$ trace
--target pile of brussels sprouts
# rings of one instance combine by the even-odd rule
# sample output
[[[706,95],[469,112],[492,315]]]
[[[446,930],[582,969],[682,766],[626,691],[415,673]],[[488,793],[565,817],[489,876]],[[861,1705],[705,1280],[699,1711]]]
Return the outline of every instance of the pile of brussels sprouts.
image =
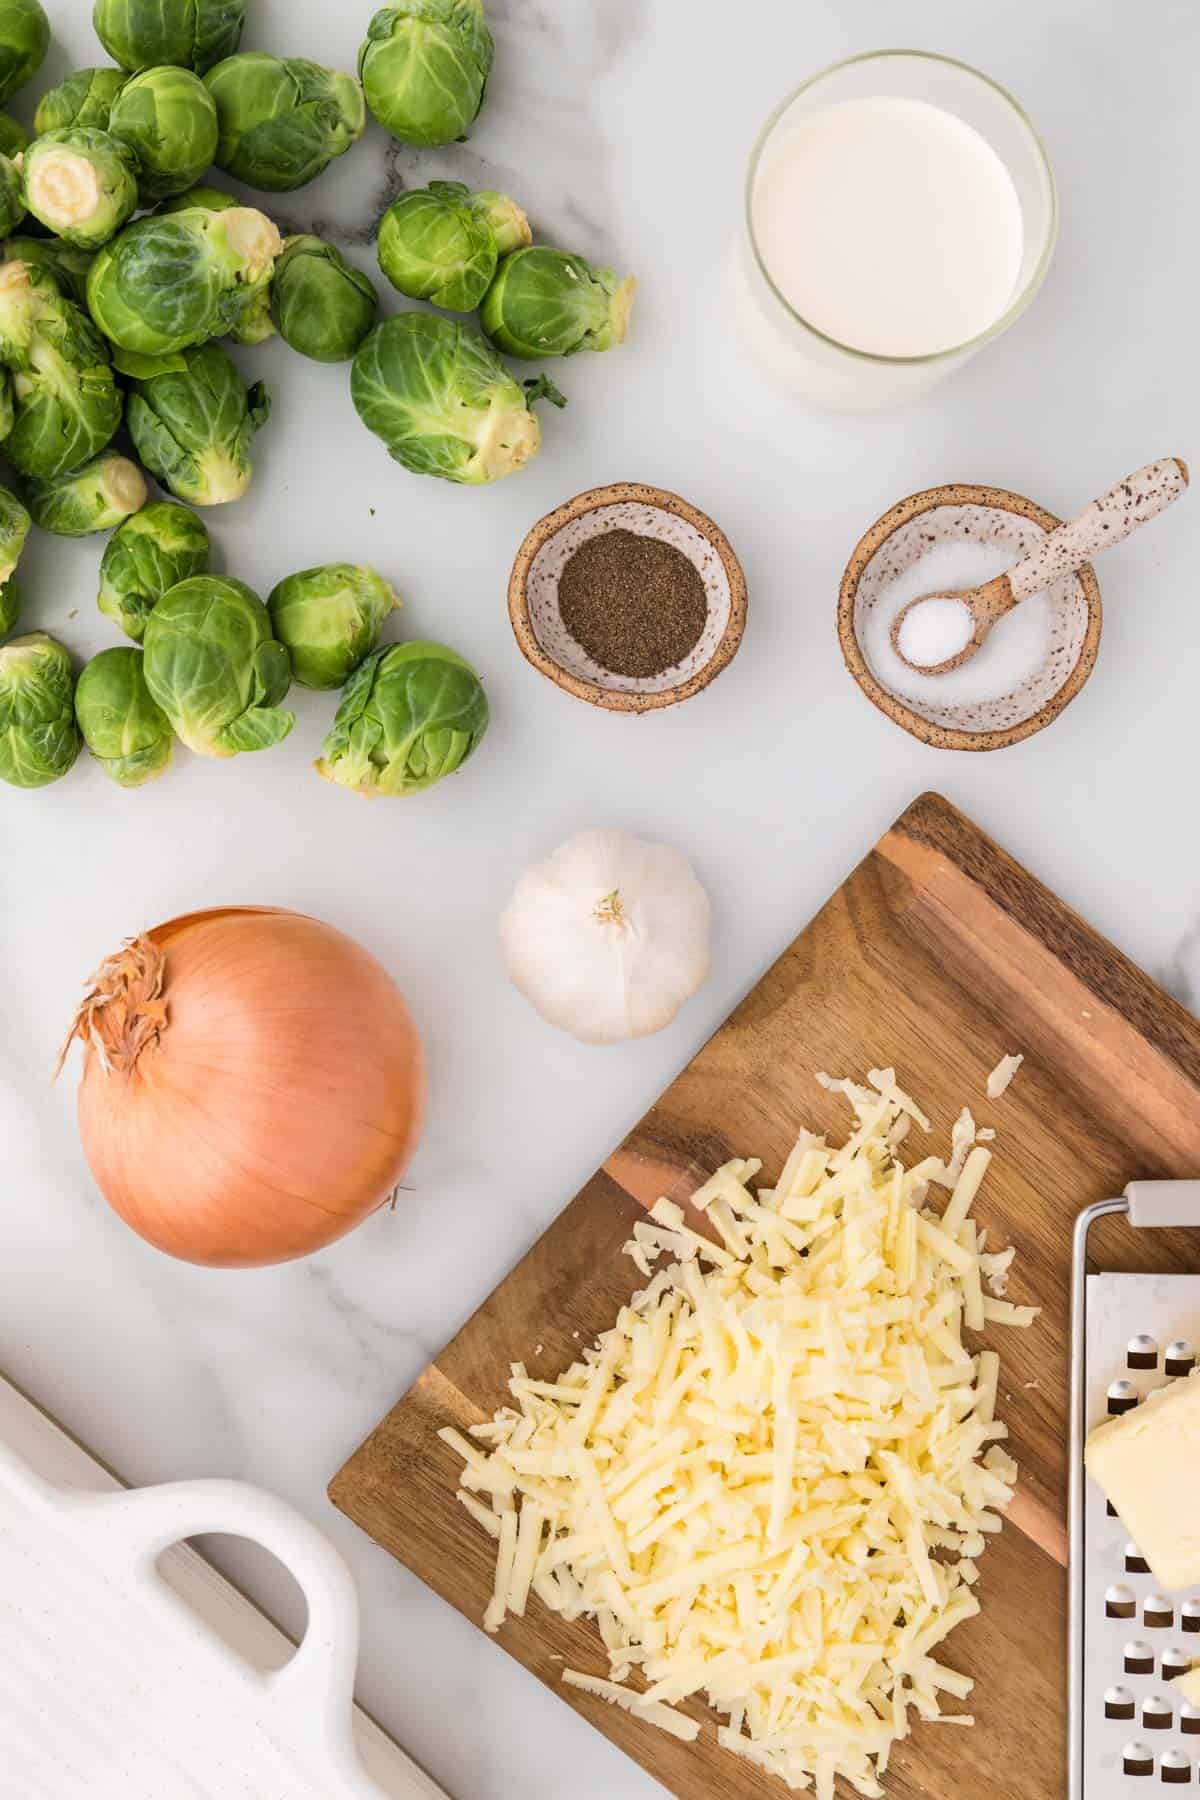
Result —
[[[315,234],[282,235],[268,214],[205,182],[211,166],[264,193],[289,193],[313,179],[362,136],[368,112],[401,142],[428,147],[460,139],[481,109],[495,51],[481,0],[400,0],[372,17],[354,76],[298,58],[239,51],[249,0],[94,0],[94,30],[113,64],[79,69],[38,99],[31,133],[0,110],[0,449],[19,476],[20,496],[0,487],[0,641],[12,634],[21,608],[15,570],[31,525],[72,537],[115,529],[101,564],[99,607],[135,641],[100,653],[75,681],[68,652],[41,632],[0,647],[0,779],[31,788],[60,778],[85,744],[116,782],[138,786],[166,768],[176,738],[197,753],[223,757],[281,742],[295,721],[282,704],[291,683],[345,690],[318,771],[362,793],[410,793],[459,767],[484,735],[488,710],[477,675],[454,652],[433,643],[375,647],[396,596],[374,571],[343,562],[289,577],[263,602],[241,582],[208,573],[208,530],[189,509],[236,501],[251,480],[251,442],[270,414],[264,384],[246,383],[219,339],[252,346],[277,332],[295,351],[320,362],[351,362],[351,396],[361,418],[406,469],[462,483],[484,483],[517,471],[540,447],[535,401],[566,402],[545,374],[519,383],[498,354],[536,361],[621,343],[635,285],[568,253],[534,244],[525,212],[509,196],[442,180],[400,195],[379,223],[378,264],[393,289],[444,311],[412,310],[381,320],[375,283]],[[51,31],[41,0],[0,0],[0,107],[39,70]],[[149,503],[143,468],[174,498]],[[113,443],[122,427],[141,466]],[[442,315],[478,312],[480,327]]]
[[[369,796],[418,792],[461,767],[480,742],[488,725],[488,705],[478,676],[454,650],[428,641],[377,647],[382,626],[399,601],[391,586],[371,568],[341,562],[299,572],[277,583],[265,604],[244,582],[209,572],[210,538],[201,517],[176,501],[156,501],[130,510],[105,547],[97,605],[133,642],[95,655],[76,680],[69,652],[43,631],[12,638],[0,648],[0,779],[21,788],[45,787],[68,773],[85,745],[107,775],[122,787],[139,787],[167,769],[176,739],[196,754],[220,758],[271,747],[290,735],[296,716],[282,705],[293,682],[316,690],[344,689],[317,768],[329,781]],[[19,608],[14,572],[32,521],[29,512],[9,491],[0,487],[0,637],[12,630]]]

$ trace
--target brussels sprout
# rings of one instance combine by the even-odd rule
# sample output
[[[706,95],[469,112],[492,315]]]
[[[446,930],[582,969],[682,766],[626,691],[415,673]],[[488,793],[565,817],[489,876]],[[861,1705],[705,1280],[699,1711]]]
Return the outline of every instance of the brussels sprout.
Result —
[[[228,334],[236,343],[252,346],[262,342],[274,335],[276,328],[271,312],[272,270],[268,267],[256,283],[248,284],[242,289],[238,318],[230,327]],[[164,200],[157,210],[162,214],[197,208],[212,212],[222,212],[243,205],[236,197],[223,191],[206,186],[198,186]]]
[[[380,267],[393,286],[403,293],[455,311],[468,312],[476,308],[493,280],[499,255],[496,238],[486,207],[476,208],[465,184],[434,180],[427,188],[409,191],[395,200],[380,223],[377,250]]]
[[[162,774],[171,760],[173,735],[169,720],[150,694],[145,680],[142,652],[130,646],[109,648],[92,659],[80,674],[75,692],[75,718],[85,745],[111,779],[123,787],[138,787]]]
[[[0,780],[25,789],[49,785],[70,771],[81,745],[73,708],[74,679],[68,653],[57,641],[41,631],[11,640],[0,652]]]
[[[0,152],[0,235],[6,237],[18,228],[26,216],[23,179],[18,165],[6,155]]]
[[[400,4],[386,7],[375,13],[360,53],[359,68],[369,109],[378,122],[399,139],[420,146],[442,145],[463,137],[480,110],[495,51],[481,0],[405,0]]]
[[[150,613],[165,593],[180,582],[207,571],[210,554],[210,538],[203,522],[185,507],[169,500],[149,503],[116,530],[106,546],[100,568],[99,608],[136,642],[141,642]]]
[[[274,633],[289,651],[293,679],[312,690],[340,688],[376,645],[384,619],[400,603],[391,586],[371,568],[344,563],[335,563],[297,573],[278,583],[267,599]]]
[[[132,151],[120,140],[106,132],[87,127],[67,127],[36,138],[24,155],[22,168],[26,204],[30,213],[58,237],[83,249],[94,249],[107,242],[134,213],[138,204],[137,167]]]
[[[0,440],[6,439],[13,429],[16,419],[13,380],[7,368],[0,368]]]
[[[50,36],[49,20],[39,0],[0,0],[0,103],[4,102],[18,89],[28,82],[43,62],[49,46]]]
[[[308,234],[287,238],[271,283],[271,308],[276,327],[291,348],[318,361],[332,362],[350,359],[376,320],[379,300],[371,280],[363,273],[349,264],[336,247]]]
[[[3,450],[9,461],[25,476],[49,479],[90,459],[107,445],[120,423],[122,404],[104,344],[85,313],[62,295],[53,277],[43,268],[20,261],[0,264],[0,363],[13,373],[16,418]]]
[[[34,136],[72,126],[80,126],[108,130],[111,107],[129,78],[125,70],[108,66],[83,68],[71,74],[59,85],[47,91],[38,102],[34,117]]]
[[[271,274],[282,243],[276,227],[258,210],[239,206],[219,212],[196,208],[138,219],[98,255],[88,277],[88,301],[92,316],[103,332],[122,349],[150,356],[168,355],[222,334],[241,322]]]
[[[78,537],[108,530],[135,514],[146,502],[147,489],[141,470],[129,458],[109,449],[82,466],[50,478],[30,480],[25,489],[30,515],[39,528],[60,535]]]
[[[93,23],[98,37],[109,55],[126,70],[136,71],[167,64],[191,68],[203,74],[211,65],[237,51],[244,25],[248,0],[95,0]]]
[[[249,453],[251,440],[270,414],[269,394],[261,382],[248,389],[226,351],[210,343],[163,360],[157,372],[138,382],[128,398],[126,413],[129,432],[143,464],[178,497],[201,507],[240,499],[249,485],[253,469]]]
[[[149,204],[191,188],[212,163],[216,150],[218,133],[216,109],[205,83],[190,70],[167,65],[146,70],[130,78],[112,107],[108,130],[130,148],[138,166],[141,203]]]
[[[566,400],[544,376],[521,387],[480,335],[468,326],[431,314],[408,312],[385,320],[372,331],[355,356],[351,380],[352,400],[364,424],[385,442],[392,457],[411,471],[475,485],[510,475],[536,454],[540,445],[540,427],[530,405],[542,397],[561,407]]]
[[[540,246],[522,248],[503,260],[480,308],[480,322],[486,335],[506,354],[527,359],[570,355],[582,350],[603,351],[621,343],[625,336],[636,283],[633,279],[618,280],[611,271],[590,266],[582,257]]]
[[[462,767],[486,733],[489,717],[488,703],[478,676],[465,660],[444,645],[414,641],[377,650],[351,676],[315,769],[326,779],[367,796],[404,795],[423,790]]]
[[[277,58],[257,51],[229,58],[210,71],[205,82],[216,104],[220,130],[216,165],[253,188],[288,192],[309,183],[361,136],[366,121],[361,87],[355,78],[299,58]]]
[[[22,262],[46,270],[64,295],[81,307],[86,305],[86,280],[93,258],[93,254],[54,238],[15,236],[7,239],[0,247],[0,255],[4,262]]]
[[[32,524],[29,511],[9,489],[0,484],[0,584],[7,583],[16,569]]]
[[[0,153],[10,158],[16,158],[30,143],[30,134],[20,122],[7,113],[0,112]]]
[[[0,485],[0,637],[6,636],[14,627],[19,616],[21,604],[19,589],[14,576],[31,524],[30,516],[24,505],[6,488]]]
[[[280,706],[291,682],[287,649],[272,638],[268,610],[247,585],[231,578],[200,575],[176,584],[155,606],[146,625],[144,672],[152,696],[165,713],[183,743],[198,754],[221,757],[268,748],[286,738],[295,723],[294,715]]]

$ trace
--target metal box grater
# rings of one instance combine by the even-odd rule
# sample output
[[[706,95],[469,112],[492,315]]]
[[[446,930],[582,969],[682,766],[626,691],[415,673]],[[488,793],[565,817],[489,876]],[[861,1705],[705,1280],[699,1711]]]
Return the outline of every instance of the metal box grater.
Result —
[[[1154,1389],[1192,1372],[1200,1333],[1200,1275],[1086,1272],[1089,1228],[1102,1216],[1125,1213],[1134,1229],[1200,1227],[1200,1181],[1132,1182],[1121,1199],[1097,1203],[1081,1214],[1075,1229],[1073,1255],[1070,1541],[1069,1800],[1123,1800],[1177,1786],[1200,1794],[1200,1708],[1187,1706],[1169,1682],[1200,1661],[1200,1591],[1163,1595],[1096,1483],[1086,1477],[1082,1455],[1089,1430],[1106,1417],[1132,1409]]]

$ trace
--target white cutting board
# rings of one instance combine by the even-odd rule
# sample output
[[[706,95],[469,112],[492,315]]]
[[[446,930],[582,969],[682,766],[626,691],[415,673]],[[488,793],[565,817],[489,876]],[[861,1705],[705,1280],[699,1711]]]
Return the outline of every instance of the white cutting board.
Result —
[[[356,1592],[345,1563],[317,1528],[267,1492],[234,1481],[192,1481],[130,1492],[0,1376],[0,1792],[27,1800],[444,1800],[442,1793],[352,1701],[359,1638]],[[306,1595],[309,1624],[299,1649],[181,1540],[207,1531],[229,1533],[262,1543],[290,1569]]]

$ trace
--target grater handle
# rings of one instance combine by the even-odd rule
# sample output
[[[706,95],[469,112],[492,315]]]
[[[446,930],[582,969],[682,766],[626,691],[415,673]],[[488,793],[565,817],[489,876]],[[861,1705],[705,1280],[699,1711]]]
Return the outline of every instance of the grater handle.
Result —
[[[1180,1227],[1200,1228],[1200,1180],[1146,1180],[1129,1183],[1124,1191],[1129,1204],[1130,1223],[1137,1229]]]

